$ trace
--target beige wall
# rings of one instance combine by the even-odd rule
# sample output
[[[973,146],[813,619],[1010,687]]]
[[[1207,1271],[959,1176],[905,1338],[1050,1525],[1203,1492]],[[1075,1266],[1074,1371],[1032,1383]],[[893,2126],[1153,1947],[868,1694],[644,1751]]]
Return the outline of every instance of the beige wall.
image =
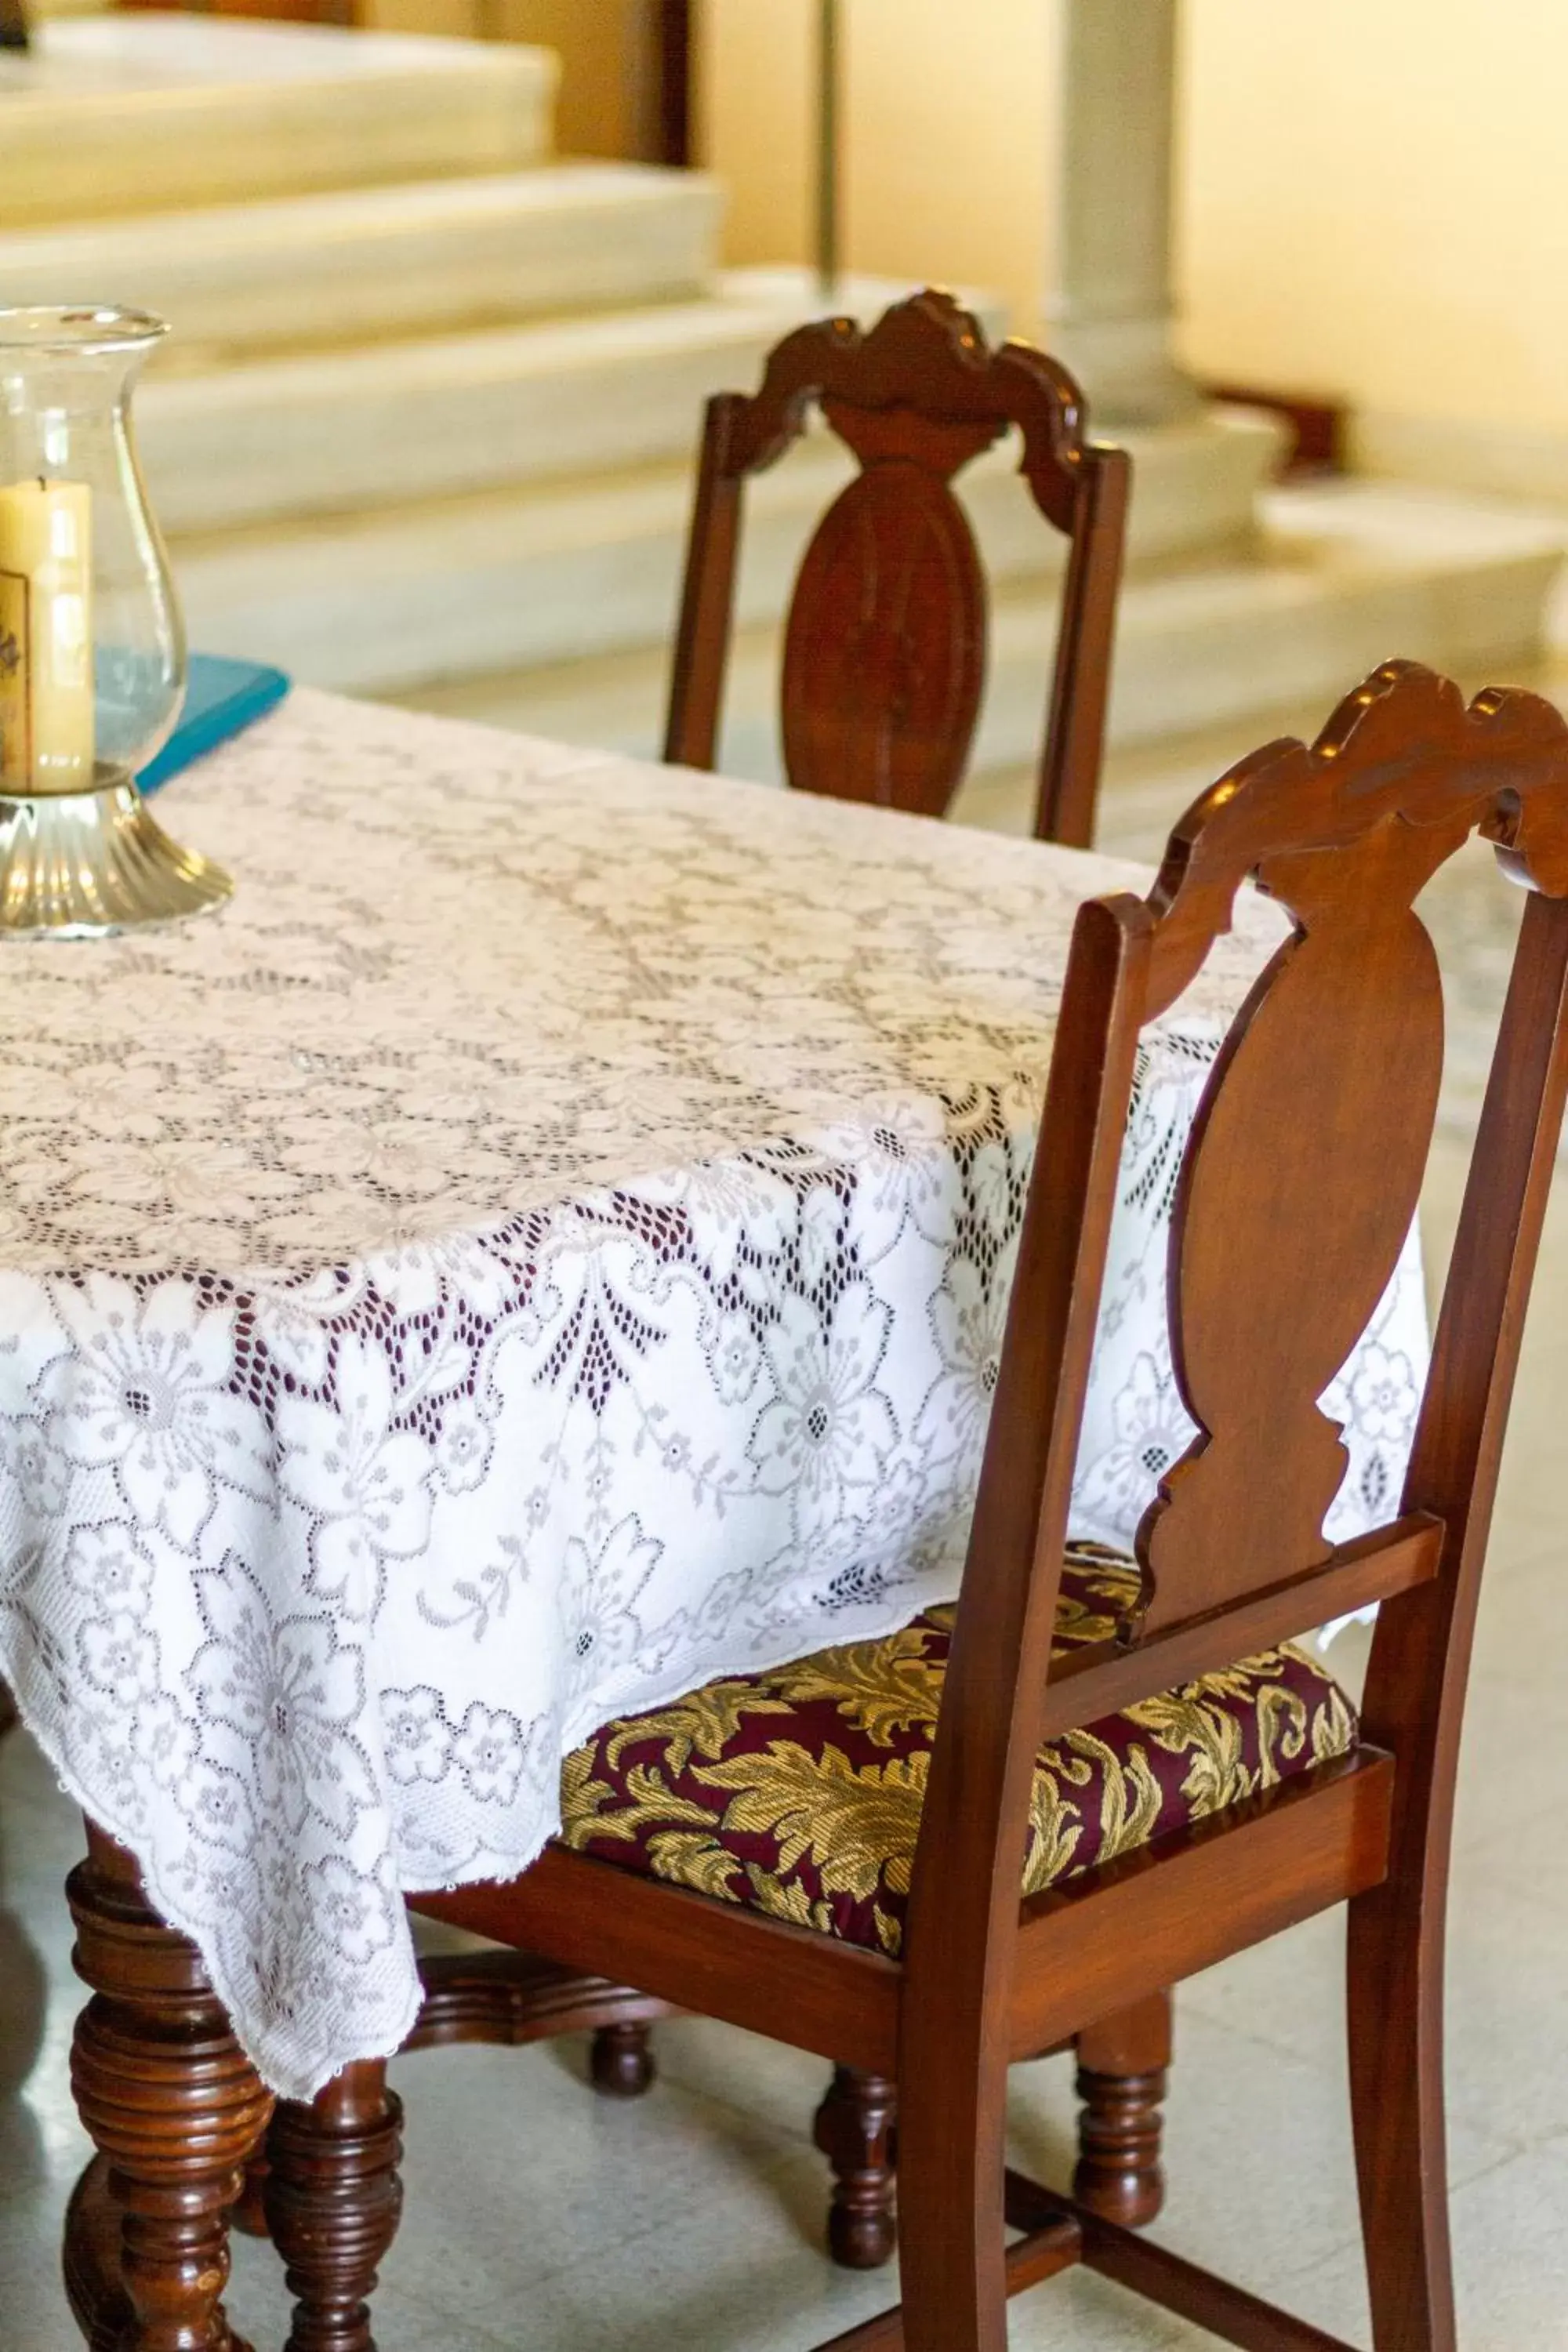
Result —
[[[1551,0],[1187,0],[1188,81],[1184,249],[1189,350],[1206,370],[1273,383],[1322,385],[1368,407],[1409,414],[1568,428],[1568,5]]]
[[[647,0],[485,0],[496,20],[495,30],[508,37],[555,49],[562,58],[562,79],[556,113],[556,144],[565,153],[623,155],[638,153],[643,132],[642,50],[648,16]]]
[[[1405,437],[1431,464],[1509,478],[1488,426],[1535,434],[1525,471],[1547,462],[1543,443],[1563,436],[1563,487],[1568,488],[1568,0],[1184,0],[1178,228],[1183,355],[1200,375],[1344,397],[1366,415],[1375,441],[1384,419],[1432,428]],[[847,36],[846,261],[859,269],[991,287],[1006,298],[1015,323],[1037,331],[1049,220],[1053,0],[840,0]],[[815,0],[700,0],[699,64],[702,151],[731,186],[730,253],[737,260],[805,258],[811,247]],[[613,58],[639,0],[362,0],[372,20],[457,30],[482,25],[558,42],[569,51],[563,146],[616,145],[621,91]]]
[[[369,27],[467,37],[516,40],[552,48],[562,60],[562,80],[555,109],[555,145],[564,154],[618,156],[645,152],[651,93],[648,84],[648,0],[355,0],[356,21]]]
[[[455,37],[479,37],[484,30],[480,0],[357,0],[354,21],[368,29],[426,34]]]
[[[1042,265],[1047,121],[1049,6],[1041,0],[841,0],[846,34],[845,246],[849,265],[897,277],[985,285],[1006,295],[1016,318],[1036,316]],[[812,86],[816,15],[814,0],[703,0],[700,67],[704,155],[731,185],[730,252],[736,260],[801,259],[809,253],[812,215]]]
[[[1380,414],[1568,431],[1568,0],[1186,0],[1178,214],[1184,355],[1203,375],[1338,394]],[[847,245],[854,267],[986,283],[1007,295],[1016,321],[1036,324],[1047,232],[1050,0],[842,0],[849,32]],[[732,186],[732,251],[743,259],[803,255],[808,235],[806,92],[816,11],[810,0],[704,0],[708,152]]]

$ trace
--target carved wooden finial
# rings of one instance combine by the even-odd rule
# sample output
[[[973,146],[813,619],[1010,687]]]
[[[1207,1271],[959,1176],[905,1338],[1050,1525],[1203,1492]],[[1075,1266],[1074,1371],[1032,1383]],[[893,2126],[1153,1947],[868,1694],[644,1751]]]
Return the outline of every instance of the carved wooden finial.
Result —
[[[1394,814],[1417,826],[1458,823],[1465,833],[1477,826],[1506,850],[1522,877],[1557,896],[1564,886],[1545,877],[1568,873],[1568,728],[1553,705],[1521,688],[1489,688],[1467,706],[1458,688],[1418,663],[1391,660],[1340,703],[1310,749],[1294,738],[1279,739],[1237,764],[1194,802],[1172,832],[1152,900],[1162,918],[1155,942],[1155,994],[1168,1003],[1187,985],[1215,937],[1228,927],[1236,890],[1281,843],[1345,849]],[[1431,871],[1445,855],[1434,845]],[[1294,907],[1289,888],[1277,893]]]

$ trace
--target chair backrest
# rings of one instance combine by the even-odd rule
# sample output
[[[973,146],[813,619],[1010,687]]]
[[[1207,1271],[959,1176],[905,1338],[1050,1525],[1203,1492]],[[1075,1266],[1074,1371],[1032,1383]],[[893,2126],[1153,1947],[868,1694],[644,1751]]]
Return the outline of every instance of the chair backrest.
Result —
[[[986,591],[973,531],[951,486],[959,470],[1015,426],[1022,436],[1021,469],[1038,510],[1070,541],[1035,821],[1037,835],[1087,847],[1092,837],[1130,477],[1126,453],[1089,442],[1083,397],[1065,369],[1021,341],[989,349],[978,322],[947,294],[929,289],[892,308],[868,333],[843,317],[800,328],[773,351],[757,394],[720,394],[708,404],[675,657],[665,758],[710,769],[716,756],[734,600],[742,482],[775,462],[805,429],[815,404],[861,467],[829,509],[807,549],[797,577],[786,629],[781,694],[784,756],[792,786],[941,815],[963,773],[980,709],[986,655]]]
[[[1300,1633],[1345,1609],[1383,1601],[1363,1712],[1364,1735],[1413,1759],[1422,1804],[1450,1802],[1468,1647],[1514,1367],[1568,1083],[1568,730],[1553,707],[1525,692],[1489,690],[1467,708],[1458,688],[1414,664],[1389,664],[1342,705],[1312,749],[1283,740],[1239,763],[1178,824],[1152,894],[1089,902],[1075,931],[922,1830],[910,1916],[910,1962],[955,1938],[941,1965],[989,1969],[1015,1926],[1032,1761],[1041,1740]],[[1178,1179],[1168,1273],[1175,1380],[1200,1433],[1165,1477],[1138,1534],[1142,1596],[1114,1640],[1049,1663],[1070,1489],[1140,1027],[1173,1005],[1199,969],[1248,877],[1284,906],[1295,927],[1256,982],[1211,1071]],[[1405,1490],[1387,1528],[1337,1548],[1321,1532],[1347,1457],[1317,1402],[1370,1319],[1413,1219],[1434,1127],[1444,1038],[1438,968],[1414,898],[1478,827],[1530,889]]]

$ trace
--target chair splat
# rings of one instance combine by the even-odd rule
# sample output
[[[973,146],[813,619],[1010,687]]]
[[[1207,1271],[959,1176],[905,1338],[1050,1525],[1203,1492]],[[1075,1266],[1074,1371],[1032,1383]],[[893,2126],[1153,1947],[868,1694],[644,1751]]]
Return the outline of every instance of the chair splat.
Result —
[[[1193,812],[1190,845],[1180,835],[1155,896],[1165,902],[1152,946],[1152,1011],[1167,1000],[1219,926],[1245,874],[1289,910],[1295,929],[1259,980],[1216,1061],[1184,1162],[1173,1218],[1168,1294],[1176,1383],[1201,1434],[1163,1480],[1138,1536],[1146,1584],[1136,1634],[1143,1639],[1331,1560],[1321,1528],[1347,1464],[1338,1432],[1317,1403],[1373,1316],[1413,1219],[1435,1122],[1443,1053],[1442,995],[1433,944],[1413,908],[1423,887],[1479,825],[1516,845],[1543,834],[1539,801],[1554,781],[1568,781],[1568,736],[1552,708],[1526,694],[1488,696],[1468,709],[1457,688],[1412,665],[1391,664],[1347,700],[1312,749],[1285,743],[1222,780]]]

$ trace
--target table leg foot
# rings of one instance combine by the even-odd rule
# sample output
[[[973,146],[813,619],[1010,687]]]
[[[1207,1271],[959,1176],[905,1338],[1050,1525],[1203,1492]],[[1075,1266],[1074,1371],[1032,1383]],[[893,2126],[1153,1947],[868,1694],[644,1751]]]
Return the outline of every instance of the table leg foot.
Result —
[[[266,2125],[272,2103],[234,2036],[194,1946],[158,1919],[146,1902],[133,1859],[89,1823],[89,1855],[67,1882],[78,1937],[74,1964],[94,1993],[78,2021],[72,2053],[72,2085],[80,2117],[100,2157],[81,2182],[68,2219],[65,2269],[74,2309],[94,2352],[248,2352],[228,2325],[221,2299],[228,2273],[228,2218],[242,2191],[245,2164]]]
[[[401,2103],[386,2087],[384,2063],[365,2061],[347,2068],[309,2105],[280,2104],[269,2135],[265,2200],[269,2234],[285,2261],[287,2282],[297,2305],[286,2352],[375,2352],[369,2305],[380,2264],[395,2238],[401,2212]]]

